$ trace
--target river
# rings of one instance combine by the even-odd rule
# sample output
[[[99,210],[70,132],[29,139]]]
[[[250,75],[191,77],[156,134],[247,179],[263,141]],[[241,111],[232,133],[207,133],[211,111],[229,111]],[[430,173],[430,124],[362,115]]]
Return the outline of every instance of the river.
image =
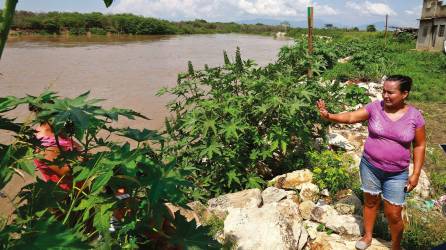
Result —
[[[227,51],[230,58],[234,58],[236,46],[240,47],[243,59],[254,59],[260,66],[275,61],[279,48],[287,44],[291,44],[291,40],[279,40],[264,36],[233,34],[218,34],[213,35],[150,36],[88,37],[41,36],[13,38],[9,40],[0,63],[0,96],[13,95],[22,97],[26,94],[37,95],[47,88],[56,91],[62,96],[74,97],[86,91],[91,90],[91,97],[107,99],[103,103],[105,107],[116,107],[131,108],[151,118],[149,121],[124,122],[123,126],[129,125],[140,128],[159,129],[163,127],[164,116],[168,115],[165,105],[171,97],[167,96],[158,97],[154,95],[162,86],[175,86],[178,72],[187,71],[187,61],[191,61],[196,69],[203,68],[205,64],[215,66],[223,64],[223,50]],[[25,113],[24,109],[18,113]]]

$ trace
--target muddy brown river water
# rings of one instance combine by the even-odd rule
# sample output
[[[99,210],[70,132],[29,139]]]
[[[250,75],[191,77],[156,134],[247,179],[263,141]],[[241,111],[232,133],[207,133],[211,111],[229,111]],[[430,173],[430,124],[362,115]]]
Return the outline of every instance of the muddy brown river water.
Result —
[[[171,97],[167,96],[158,97],[154,95],[162,86],[175,86],[178,72],[187,71],[187,61],[192,61],[195,69],[203,68],[205,64],[216,66],[223,64],[223,50],[227,51],[230,58],[234,58],[236,46],[240,47],[243,59],[253,59],[260,65],[265,65],[275,60],[281,46],[293,43],[289,40],[277,40],[270,37],[234,34],[221,34],[217,35],[158,36],[80,37],[14,37],[9,40],[0,62],[0,96],[14,95],[21,97],[26,94],[37,95],[47,88],[58,92],[60,96],[74,97],[90,89],[92,98],[103,98],[107,100],[102,103],[106,107],[113,107],[131,108],[151,118],[151,120],[121,121],[118,126],[131,126],[139,128],[162,129],[164,118],[169,115],[165,106]],[[10,200],[24,184],[32,182],[33,178],[28,176],[23,179],[17,176],[1,191],[8,197],[0,197],[0,217],[10,214],[13,209]],[[24,107],[12,114],[22,119],[29,113]],[[0,130],[0,140],[5,140],[6,134]]]
[[[26,94],[37,95],[47,88],[57,91],[61,96],[73,97],[90,89],[91,97],[107,99],[103,103],[107,108],[112,106],[131,108],[151,118],[152,120],[134,122],[128,125],[153,129],[160,129],[163,125],[164,117],[168,114],[165,105],[170,97],[166,96],[158,97],[154,95],[162,86],[174,86],[178,73],[187,70],[187,62],[191,60],[195,68],[203,68],[205,64],[215,66],[223,64],[223,50],[227,51],[230,57],[234,58],[236,46],[240,47],[243,59],[253,59],[260,65],[264,65],[275,60],[281,46],[292,43],[290,40],[277,40],[270,37],[234,34],[220,34],[216,35],[158,36],[92,37],[30,37],[10,39],[7,47],[0,62],[0,96],[11,95],[22,96]]]

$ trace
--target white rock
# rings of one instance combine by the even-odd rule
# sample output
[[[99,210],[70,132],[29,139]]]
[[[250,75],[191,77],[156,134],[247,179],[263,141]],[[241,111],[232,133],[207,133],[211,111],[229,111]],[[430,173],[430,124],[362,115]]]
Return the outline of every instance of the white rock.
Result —
[[[356,214],[361,214],[363,208],[361,200],[358,198],[354,192],[350,192],[341,198],[335,203],[339,204],[345,204],[353,206],[354,212]]]
[[[208,200],[208,209],[219,217],[223,218],[230,208],[255,208],[260,207],[262,203],[262,198],[260,189],[250,189],[244,190],[239,192],[227,194]]]
[[[318,233],[317,228],[319,227],[319,223],[314,222],[309,220],[305,220],[303,223],[303,225],[309,235],[310,239],[313,240],[317,237]]]
[[[304,237],[308,234],[305,229],[301,224],[302,219],[299,214],[298,206],[293,201],[287,200],[283,200],[278,203],[270,203],[266,204],[260,208],[230,208],[224,223],[224,232],[226,240],[230,239],[235,241],[238,249],[248,250],[261,249],[302,249],[305,245],[308,237]]]
[[[326,227],[338,233],[345,235],[358,236],[362,235],[363,229],[363,222],[361,217],[352,215],[339,215],[335,209],[328,205],[322,206],[316,206],[313,210],[311,216],[312,219],[318,222],[325,224]]]
[[[319,196],[319,190],[318,186],[312,183],[305,183],[300,185],[301,190],[299,194],[301,201],[305,201],[309,200],[315,202],[318,200]]]
[[[336,203],[334,206],[334,207],[339,214],[354,214],[355,212],[355,206],[353,205],[341,203]]]
[[[287,197],[288,193],[286,190],[275,188],[277,187],[269,187],[263,191],[262,194],[263,204],[278,202],[283,199]]]
[[[312,182],[313,174],[309,169],[302,169],[304,170],[299,170],[289,173],[277,176],[268,182],[271,185],[273,185],[278,188],[289,189],[296,189],[299,185],[303,183]]]
[[[323,232],[318,232],[316,240],[315,240],[309,244],[310,249],[325,250],[334,250],[355,249],[356,241],[360,239],[360,237],[354,238],[344,238],[337,234],[332,234],[328,235],[327,233]],[[391,243],[383,240],[372,239],[371,246],[366,250],[391,250]]]
[[[412,191],[413,192],[415,197],[418,197],[422,199],[427,199],[431,197],[431,192],[432,194],[431,188],[431,184],[428,177],[423,169],[421,169],[420,175],[419,179],[418,184]],[[412,162],[409,166],[409,177],[413,172],[413,164]]]
[[[349,143],[349,141],[343,136],[337,133],[329,133],[328,136],[328,141],[331,146],[333,146],[344,149],[347,151],[351,151],[355,149],[355,147]]]
[[[311,218],[311,213],[315,206],[316,206],[315,203],[309,200],[308,200],[299,204],[299,207],[300,213],[303,219],[307,220]]]
[[[330,194],[328,190],[329,189],[323,189],[320,193],[321,195],[326,196],[330,196]]]

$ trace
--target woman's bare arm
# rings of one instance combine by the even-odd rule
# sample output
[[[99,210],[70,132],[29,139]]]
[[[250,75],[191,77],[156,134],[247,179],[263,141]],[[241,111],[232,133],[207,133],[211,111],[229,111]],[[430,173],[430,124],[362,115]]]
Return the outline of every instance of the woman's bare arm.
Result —
[[[355,111],[342,113],[334,114],[329,113],[326,109],[325,103],[322,99],[317,101],[317,106],[319,110],[321,117],[329,121],[339,123],[344,123],[351,124],[361,122],[368,120],[369,116],[368,112],[364,109],[366,108],[361,108]]]
[[[54,161],[59,155],[59,149],[56,147],[49,147],[45,149],[42,153],[44,155],[44,159],[51,162],[52,161]],[[70,167],[66,164],[64,166],[60,167],[56,165],[48,165],[48,167],[60,177],[67,175],[71,173],[71,171]]]
[[[408,181],[407,188],[408,192],[415,188],[417,186],[422,167],[424,163],[425,157],[426,140],[425,135],[425,126],[416,129],[415,132],[415,136],[413,144],[413,162],[414,166],[412,175],[410,176]]]

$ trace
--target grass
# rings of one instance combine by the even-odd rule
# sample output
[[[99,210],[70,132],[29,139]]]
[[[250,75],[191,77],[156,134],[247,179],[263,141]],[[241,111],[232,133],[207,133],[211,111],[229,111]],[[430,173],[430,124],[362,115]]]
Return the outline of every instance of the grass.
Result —
[[[446,154],[439,146],[440,143],[446,143],[446,127],[444,123],[446,120],[446,103],[424,102],[413,102],[413,105],[421,110],[426,121],[426,128],[427,148],[425,166],[425,170],[430,178],[432,187],[435,192],[434,198],[440,196],[446,193],[445,187],[446,185]]]
[[[343,81],[350,79],[369,79],[378,82],[383,75],[400,74],[410,76],[414,81],[413,90],[411,94],[411,99],[417,101],[442,103],[446,103],[446,55],[441,52],[437,52],[415,51],[415,40],[399,42],[389,34],[387,45],[391,51],[388,55],[391,59],[386,65],[368,64],[364,70],[358,70],[355,66],[350,63],[342,64],[336,64],[333,68],[326,71],[323,76],[329,79],[337,79]],[[365,41],[370,40],[382,41],[384,39],[382,33],[352,32],[345,32],[341,39],[358,38]]]

